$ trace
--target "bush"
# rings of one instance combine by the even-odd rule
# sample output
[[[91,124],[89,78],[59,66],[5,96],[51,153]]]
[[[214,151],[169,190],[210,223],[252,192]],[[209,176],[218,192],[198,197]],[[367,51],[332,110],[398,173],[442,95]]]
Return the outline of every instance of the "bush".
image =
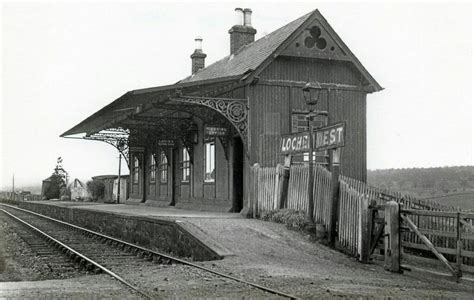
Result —
[[[262,213],[260,217],[262,220],[285,224],[287,228],[297,230],[302,230],[305,225],[305,211],[299,211],[291,209],[282,209],[282,210],[267,212]]]

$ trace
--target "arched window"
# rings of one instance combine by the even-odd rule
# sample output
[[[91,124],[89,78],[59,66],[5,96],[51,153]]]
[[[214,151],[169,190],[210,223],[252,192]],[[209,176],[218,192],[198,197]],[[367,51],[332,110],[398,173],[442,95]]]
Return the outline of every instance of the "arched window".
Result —
[[[167,183],[168,175],[168,163],[166,155],[164,151],[161,151],[159,161],[159,165],[160,179],[161,183]]]

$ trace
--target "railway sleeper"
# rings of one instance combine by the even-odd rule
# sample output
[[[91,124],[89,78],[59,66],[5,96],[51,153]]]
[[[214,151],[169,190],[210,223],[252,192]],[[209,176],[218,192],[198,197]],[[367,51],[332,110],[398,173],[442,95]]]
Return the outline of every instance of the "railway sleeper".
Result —
[[[145,255],[143,251],[137,250],[134,252],[136,253],[136,257],[141,258],[141,259],[144,258]]]
[[[95,267],[94,264],[87,262],[85,266],[86,270],[89,271],[93,271]]]
[[[87,261],[86,260],[81,258],[79,262],[79,265],[84,268],[86,267],[87,263]]]

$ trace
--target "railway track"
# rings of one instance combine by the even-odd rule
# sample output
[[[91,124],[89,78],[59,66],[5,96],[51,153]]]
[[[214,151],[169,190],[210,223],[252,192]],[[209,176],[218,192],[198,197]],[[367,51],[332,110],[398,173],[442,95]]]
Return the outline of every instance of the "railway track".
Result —
[[[86,275],[85,271],[67,257],[63,255],[61,251],[53,247],[43,239],[38,239],[38,236],[33,232],[18,222],[8,222],[9,229],[17,235],[32,252],[35,257],[37,265],[35,272],[39,272],[38,279],[62,279],[75,277],[78,275]],[[9,217],[4,214],[0,214],[0,222],[7,222]]]
[[[0,211],[28,229],[29,235],[27,240],[31,240],[31,233],[41,238],[41,242],[29,242],[33,245],[37,244],[54,260],[58,260],[58,256],[66,257],[89,272],[96,273],[106,273],[126,286],[135,293],[147,299],[168,297],[162,293],[164,290],[157,288],[151,279],[142,278],[142,274],[157,274],[157,269],[161,273],[168,275],[162,279],[168,281],[168,277],[180,277],[192,282],[197,282],[199,289],[206,289],[212,294],[218,291],[219,287],[239,293],[242,289],[242,285],[246,286],[250,297],[273,297],[277,296],[290,299],[297,299],[295,296],[204,267],[194,263],[148,249],[68,223],[10,205],[0,204]],[[55,251],[48,251],[45,245],[49,245]],[[203,297],[198,290],[197,294],[189,295]]]

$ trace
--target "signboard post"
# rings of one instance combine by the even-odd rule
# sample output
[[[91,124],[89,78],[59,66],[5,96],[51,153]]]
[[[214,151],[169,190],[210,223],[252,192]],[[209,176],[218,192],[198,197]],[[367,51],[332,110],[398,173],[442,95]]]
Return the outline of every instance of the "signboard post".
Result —
[[[294,133],[292,134],[282,135],[280,141],[280,154],[293,154],[309,152],[312,144],[313,151],[321,151],[339,148],[344,146],[345,136],[345,123],[339,123],[337,124],[331,125],[319,128],[315,131],[313,128],[312,143],[310,143],[310,136],[309,131]]]
[[[307,193],[308,195],[308,213],[306,214],[306,218],[307,230],[313,231],[313,226],[315,229],[314,220],[314,200],[313,196],[314,179],[313,164],[314,164],[313,160],[314,152],[313,133],[314,131],[312,122],[309,122],[309,151],[310,149],[309,156],[309,161],[308,168],[309,166],[308,189]]]
[[[332,202],[329,228],[328,228],[330,245],[334,245],[336,228],[338,203],[338,183],[340,160],[340,148],[344,146],[345,138],[345,123],[339,123],[319,128],[315,130],[310,122],[309,131],[290,134],[282,135],[280,141],[280,154],[290,155],[298,153],[309,153],[309,178],[307,194],[308,194],[308,211],[306,215],[306,220],[307,224],[314,224],[313,218],[314,204],[313,194],[314,178],[314,164],[313,160],[314,152],[327,150],[331,151],[331,159],[330,163],[332,174],[331,188],[332,190]]]
[[[329,244],[331,247],[335,247],[336,235],[336,226],[338,218],[339,200],[339,185],[340,163],[340,148],[331,150],[330,156],[330,169],[332,177],[331,178],[331,203],[329,223],[328,234]]]

